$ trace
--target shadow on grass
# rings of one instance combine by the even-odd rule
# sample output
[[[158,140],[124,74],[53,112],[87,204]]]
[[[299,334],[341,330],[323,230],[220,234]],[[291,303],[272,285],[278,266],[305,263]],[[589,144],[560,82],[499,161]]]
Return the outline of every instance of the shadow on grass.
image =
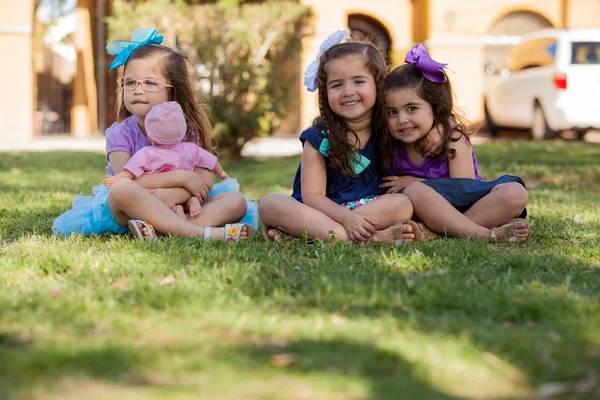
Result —
[[[391,351],[379,348],[374,345],[347,340],[295,340],[282,347],[275,345],[252,345],[236,347],[233,351],[240,356],[241,363],[251,369],[264,368],[273,365],[284,370],[286,374],[307,375],[317,374],[333,377],[342,377],[365,382],[371,391],[366,398],[375,400],[396,399],[457,399],[461,398],[444,393],[422,377],[423,371],[417,371],[414,365]]]
[[[272,263],[255,269],[255,284],[241,287],[245,295],[252,297],[275,296],[275,312],[306,314],[316,310],[350,318],[375,318],[391,316],[397,320],[399,328],[408,327],[424,333],[439,333],[453,338],[468,337],[471,343],[482,351],[491,353],[523,372],[532,388],[547,382],[578,380],[597,373],[600,368],[600,342],[592,339],[600,330],[594,316],[600,315],[600,265],[570,255],[552,254],[558,247],[539,248],[492,246],[465,240],[445,240],[440,242],[400,250],[386,258],[386,249],[380,254],[362,258],[346,246],[340,246],[336,254],[349,262],[343,267],[327,265],[328,257],[322,257],[320,246],[300,245],[297,250],[274,245],[272,252],[288,253],[275,258],[266,256]],[[294,270],[294,262],[300,256],[309,264]]]
[[[31,235],[38,235],[52,237],[51,227],[55,218],[67,210],[55,205],[52,205],[46,208],[28,211],[0,209],[0,238],[6,241],[16,241],[24,237]]]
[[[52,388],[62,378],[93,378],[111,381],[122,381],[125,377],[134,372],[150,361],[152,354],[140,349],[129,347],[115,346],[104,344],[95,348],[83,349],[79,347],[75,350],[67,344],[48,346],[40,348],[16,335],[8,333],[0,333],[0,389],[0,398],[13,399],[23,389],[30,389],[38,387]]]

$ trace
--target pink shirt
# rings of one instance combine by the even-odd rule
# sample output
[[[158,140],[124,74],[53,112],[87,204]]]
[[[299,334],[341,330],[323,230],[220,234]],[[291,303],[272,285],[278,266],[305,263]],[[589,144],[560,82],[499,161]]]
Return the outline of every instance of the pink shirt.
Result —
[[[158,145],[146,146],[137,151],[126,164],[122,169],[130,172],[137,178],[144,174],[151,174],[161,172],[166,172],[172,170],[181,170],[192,171],[196,168],[204,168],[209,170],[213,170],[217,162],[217,157],[193,143],[189,142],[181,142],[177,144],[164,146]]]

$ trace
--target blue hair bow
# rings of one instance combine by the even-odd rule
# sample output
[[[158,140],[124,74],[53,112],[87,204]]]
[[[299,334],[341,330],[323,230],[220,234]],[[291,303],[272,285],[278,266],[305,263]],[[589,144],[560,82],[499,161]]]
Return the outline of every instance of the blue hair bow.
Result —
[[[130,41],[115,41],[108,44],[106,48],[109,54],[117,56],[110,65],[109,70],[112,70],[120,66],[125,64],[127,60],[134,50],[140,47],[151,44],[155,44],[157,45],[163,43],[164,37],[158,35],[158,29],[152,28],[144,28],[134,31]]]

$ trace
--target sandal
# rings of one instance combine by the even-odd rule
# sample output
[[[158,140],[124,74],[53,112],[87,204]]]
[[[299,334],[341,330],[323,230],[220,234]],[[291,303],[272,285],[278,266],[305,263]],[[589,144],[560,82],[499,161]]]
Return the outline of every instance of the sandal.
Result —
[[[241,240],[241,233],[244,226],[246,227],[247,235],[246,239],[251,238],[254,234],[254,228],[250,224],[244,223],[235,223],[231,224],[226,224],[224,228],[225,230],[225,236],[222,240],[226,243],[233,242],[237,242]],[[212,227],[204,227],[204,237],[205,241],[210,241],[212,238]]]
[[[428,226],[421,222],[417,222],[410,220],[405,220],[398,224],[400,227],[405,224],[406,224],[412,227],[413,234],[416,235],[412,242],[420,242],[438,239],[442,236],[440,234],[430,229]]]
[[[134,219],[128,220],[128,227],[129,231],[133,236],[142,240],[151,240],[153,241],[157,239],[157,235],[155,230],[149,222],[142,220]],[[149,236],[144,236],[138,224],[140,224],[144,227],[148,229]]]
[[[491,228],[491,234],[490,241],[495,242],[503,242],[516,243],[528,241],[531,237],[532,231],[531,226],[527,220],[520,218],[516,218],[511,220],[506,224],[499,227]],[[520,221],[524,222],[527,226],[528,230],[528,236],[523,240],[519,240],[516,234],[515,229],[515,223]],[[497,230],[503,230],[503,233],[498,233]]]
[[[276,227],[263,225],[262,228],[262,234],[265,239],[269,242],[273,241],[281,243],[286,242],[293,242],[296,238],[287,231],[287,229],[281,226]],[[279,237],[275,239],[268,236],[268,231],[274,229],[277,231]]]

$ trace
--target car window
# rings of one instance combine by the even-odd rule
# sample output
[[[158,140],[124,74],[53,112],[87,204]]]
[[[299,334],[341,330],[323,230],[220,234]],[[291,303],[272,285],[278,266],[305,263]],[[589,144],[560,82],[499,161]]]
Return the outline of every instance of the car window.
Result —
[[[600,64],[600,42],[573,42],[572,47],[571,64]]]
[[[513,71],[517,71],[525,69],[551,65],[555,62],[556,48],[556,40],[553,38],[539,38],[527,41],[517,46],[510,51],[507,58],[507,67]]]

